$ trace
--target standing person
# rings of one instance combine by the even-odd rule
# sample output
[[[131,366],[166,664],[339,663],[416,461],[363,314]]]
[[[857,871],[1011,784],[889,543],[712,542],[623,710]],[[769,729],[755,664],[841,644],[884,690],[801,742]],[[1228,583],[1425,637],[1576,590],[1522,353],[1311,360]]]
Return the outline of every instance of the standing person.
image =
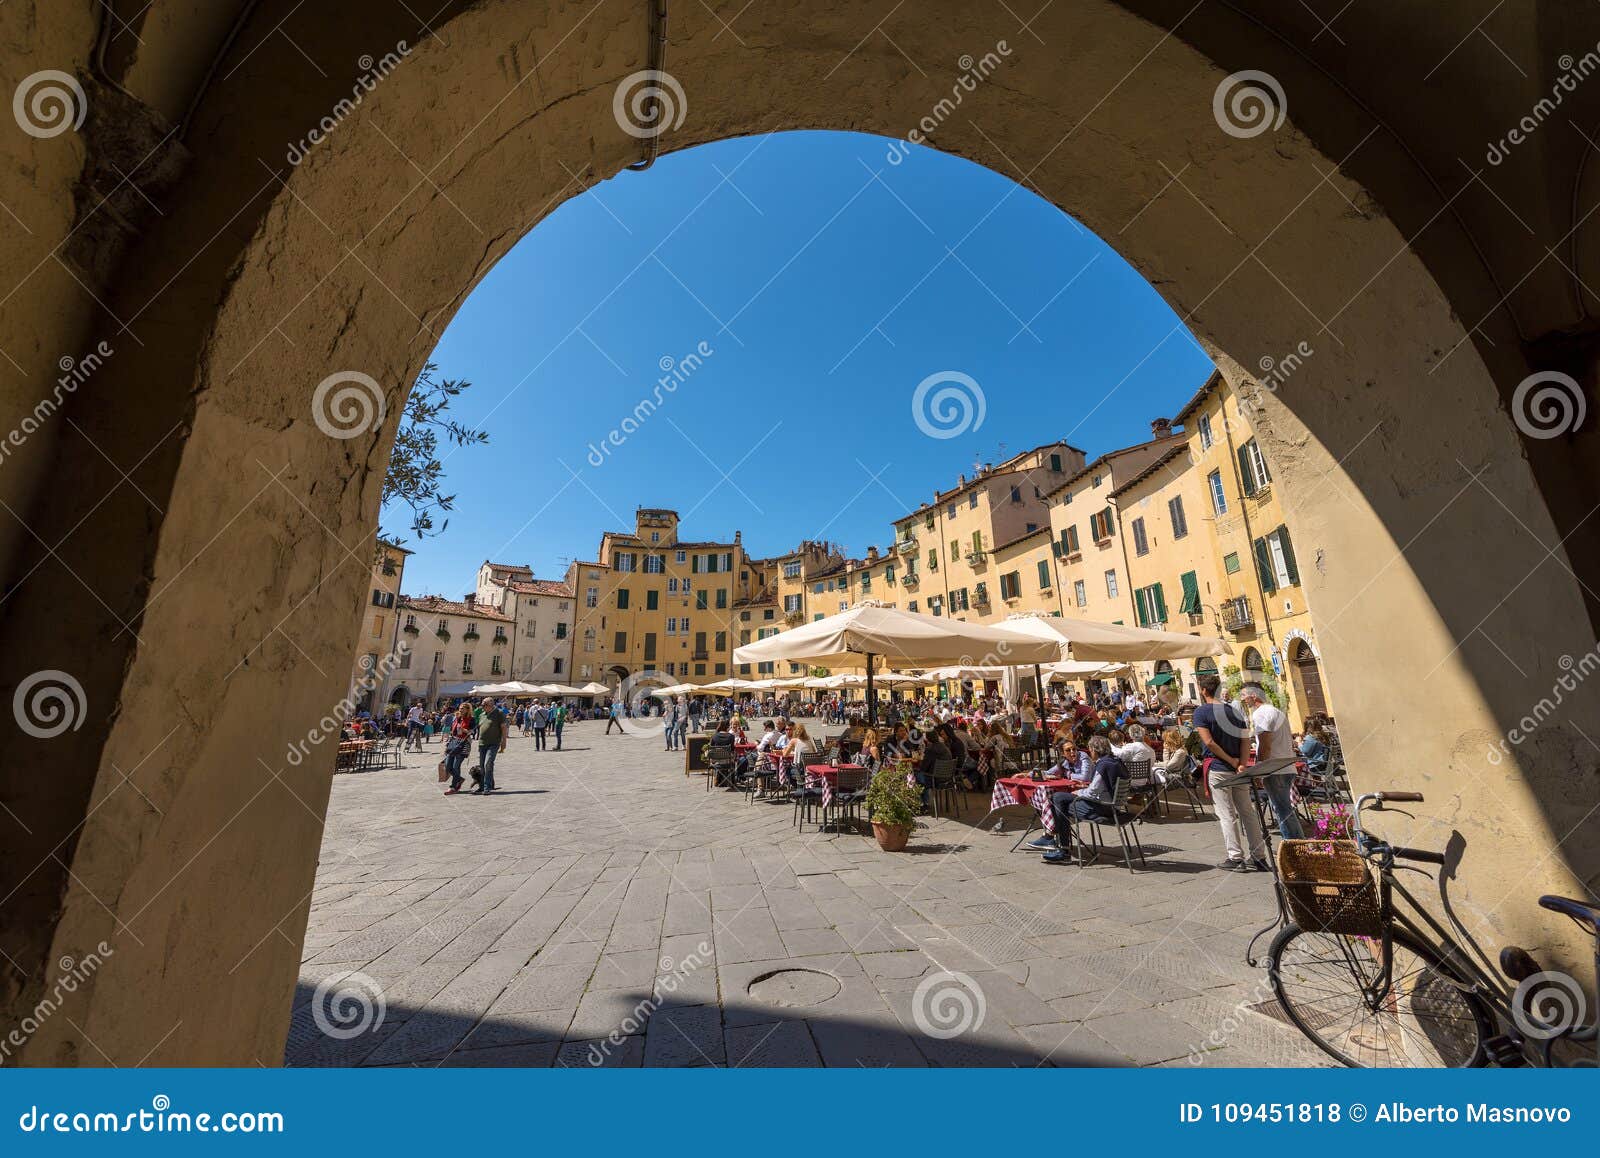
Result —
[[[1023,696],[1020,709],[1021,733],[1022,739],[1025,746],[1032,747],[1036,742],[1039,718],[1038,710],[1032,695],[1028,693]]]
[[[568,717],[568,710],[564,701],[558,701],[553,706],[551,717],[551,723],[553,728],[555,741],[555,750],[560,751],[562,747],[562,734],[565,723]]]
[[[482,702],[478,731],[479,761],[482,772],[482,785],[474,791],[480,795],[495,792],[494,773],[495,759],[498,753],[505,750],[509,737],[506,713],[495,704],[493,697],[485,697]]]
[[[690,700],[688,710],[689,724],[697,734],[702,730],[702,720],[704,709],[702,702],[698,696]]]
[[[1221,682],[1217,675],[1207,674],[1197,680],[1203,703],[1194,713],[1193,724],[1204,754],[1203,768],[1212,793],[1228,856],[1218,867],[1232,872],[1268,871],[1264,836],[1246,783],[1220,788],[1218,783],[1238,776],[1246,724],[1241,712],[1219,697]],[[1249,847],[1249,861],[1245,860],[1244,843]],[[1243,844],[1239,838],[1242,827],[1245,839]]]
[[[450,785],[445,791],[446,795],[459,793],[463,780],[461,768],[471,749],[471,712],[464,703],[451,720],[445,743],[445,761],[447,773],[450,777]]]
[[[541,751],[547,749],[546,734],[549,723],[549,713],[543,702],[538,702],[529,707],[526,719],[527,725],[531,728],[535,741],[535,751]]]
[[[1257,763],[1296,756],[1286,713],[1266,701],[1263,688],[1251,683],[1242,689],[1240,697],[1249,717],[1255,736]],[[1292,801],[1294,767],[1291,763],[1281,772],[1263,775],[1261,779],[1283,839],[1304,839],[1303,825]]]
[[[407,731],[405,749],[421,751],[423,746],[422,742],[424,722],[424,715],[420,702],[412,705],[407,717]]]
[[[664,728],[665,750],[670,752],[676,750],[677,704],[670,699],[664,704],[662,716]]]
[[[622,705],[618,700],[613,700],[610,705],[608,713],[608,721],[605,735],[609,736],[614,726],[620,733],[626,731],[621,722],[622,714]]]

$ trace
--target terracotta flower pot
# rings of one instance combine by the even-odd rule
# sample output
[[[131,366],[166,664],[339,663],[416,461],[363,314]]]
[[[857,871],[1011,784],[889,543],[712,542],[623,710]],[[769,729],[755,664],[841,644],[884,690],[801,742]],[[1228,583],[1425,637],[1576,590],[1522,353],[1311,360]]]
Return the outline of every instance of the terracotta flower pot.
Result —
[[[874,821],[872,825],[877,840],[882,850],[891,852],[904,850],[908,842],[912,829],[911,825],[887,825]]]

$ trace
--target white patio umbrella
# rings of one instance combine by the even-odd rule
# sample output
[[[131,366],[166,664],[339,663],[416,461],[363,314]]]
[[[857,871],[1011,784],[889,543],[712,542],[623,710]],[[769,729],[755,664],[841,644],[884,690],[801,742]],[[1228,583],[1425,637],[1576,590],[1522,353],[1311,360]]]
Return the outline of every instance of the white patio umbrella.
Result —
[[[647,695],[662,697],[671,697],[683,694],[688,694],[697,690],[696,685],[684,683],[651,690]]]
[[[702,686],[702,690],[714,689],[730,693],[751,689],[757,686],[754,682],[735,677],[730,677],[726,679]]]
[[[578,693],[588,695],[594,695],[607,694],[612,690],[605,685],[597,682],[591,681],[578,689]]]
[[[557,695],[576,695],[585,694],[582,689],[557,683],[548,683],[550,684],[538,685],[537,690],[540,694]]]
[[[1006,629],[1040,640],[1056,642],[1061,650],[1056,659],[1124,663],[1209,657],[1229,653],[1226,642],[1218,638],[1127,626],[1061,616],[1050,616],[1021,613],[1008,618],[1003,625]]]
[[[734,649],[733,662],[805,661],[827,667],[865,667],[870,720],[875,722],[876,698],[872,693],[874,668],[880,659],[896,666],[929,667],[946,662],[972,663],[977,656],[1001,664],[1049,662],[1061,658],[1059,645],[1007,629],[906,612],[865,602],[838,614]]]
[[[521,685],[514,683],[493,683],[489,684],[474,685],[468,694],[476,696],[484,695],[489,696],[512,694],[518,694]]]
[[[828,679],[832,677],[809,677],[801,680],[800,687],[808,689],[826,689],[830,687]]]

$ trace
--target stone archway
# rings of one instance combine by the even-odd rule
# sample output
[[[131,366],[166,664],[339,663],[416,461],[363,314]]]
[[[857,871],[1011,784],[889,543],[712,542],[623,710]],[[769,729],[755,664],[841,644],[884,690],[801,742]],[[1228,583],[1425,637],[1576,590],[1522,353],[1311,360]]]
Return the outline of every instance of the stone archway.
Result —
[[[1291,640],[1286,659],[1287,669],[1292,685],[1294,698],[1304,716],[1326,716],[1329,712],[1319,663],[1308,641],[1303,638]]]
[[[613,116],[613,95],[650,57],[642,14],[629,6],[518,0],[448,6],[428,35],[402,5],[353,0],[335,18],[264,0],[214,73],[180,39],[136,62],[194,90],[181,178],[173,175],[163,215],[101,245],[105,318],[49,319],[54,297],[2,331],[49,387],[56,358],[104,334],[115,351],[65,407],[75,423],[36,443],[5,485],[23,515],[4,544],[9,594],[0,614],[4,682],[18,685],[41,664],[70,672],[86,706],[77,731],[20,741],[16,759],[60,774],[14,787],[7,806],[34,823],[5,847],[8,958],[34,965],[107,938],[118,953],[25,1048],[25,1061],[125,1060],[274,1063],[281,1045],[328,790],[325,773],[281,758],[342,693],[354,643],[317,626],[353,619],[401,397],[456,306],[500,256],[563,199],[647,155]],[[688,9],[674,17],[671,68],[691,107],[663,148],[797,126],[927,135],[941,148],[1013,176],[1108,239],[1159,288],[1236,383],[1271,359],[1312,346],[1290,377],[1267,383],[1252,419],[1287,495],[1329,676],[1346,689],[1343,717],[1386,719],[1397,677],[1372,664],[1378,648],[1426,662],[1432,721],[1345,751],[1358,784],[1419,787],[1394,769],[1424,769],[1430,808],[1410,843],[1439,845],[1454,824],[1472,854],[1460,875],[1456,910],[1482,931],[1547,930],[1504,893],[1531,844],[1553,852],[1523,883],[1527,895],[1595,874],[1600,846],[1574,829],[1596,794],[1575,731],[1554,725],[1514,751],[1518,777],[1486,776],[1488,750],[1590,617],[1567,557],[1589,548],[1563,496],[1538,485],[1571,465],[1552,444],[1535,467],[1504,406],[1530,365],[1493,303],[1500,294],[1483,256],[1401,139],[1337,78],[1232,6],[1191,19],[1163,4],[1091,0],[1047,9],[1022,31],[956,0],[931,0],[889,38],[882,14],[810,1],[737,12]],[[1290,116],[1271,132],[1225,132],[1214,109],[1230,69],[1270,70],[1285,91]],[[85,167],[71,137],[27,145],[35,183],[69,189]],[[354,103],[346,73],[306,74],[305,60],[383,60],[404,44],[403,61]],[[967,89],[918,65],[984,55],[1004,39],[1003,74]],[[1554,546],[1531,572],[1516,552],[1483,552],[1484,521]],[[89,62],[93,23],[64,17],[46,28],[49,53]],[[368,420],[334,431],[317,400],[349,385],[365,391]],[[8,980],[9,1000],[30,1006],[44,975],[36,968]],[[1518,630],[1489,644],[1481,637],[1510,616]],[[63,621],[59,592],[88,590]],[[5,187],[7,203],[35,206],[36,194]],[[325,141],[303,149],[307,127],[326,123]],[[157,5],[148,31],[178,20]]]

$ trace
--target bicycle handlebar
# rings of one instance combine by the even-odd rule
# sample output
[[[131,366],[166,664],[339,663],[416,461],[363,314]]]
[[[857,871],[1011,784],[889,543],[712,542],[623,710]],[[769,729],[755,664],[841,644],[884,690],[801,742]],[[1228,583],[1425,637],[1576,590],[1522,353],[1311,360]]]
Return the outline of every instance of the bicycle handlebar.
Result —
[[[1446,864],[1445,855],[1427,850],[1416,849],[1402,846],[1390,846],[1390,850],[1395,857],[1403,859],[1425,862],[1441,866]]]
[[[1390,856],[1443,866],[1447,863],[1443,855],[1432,851],[1389,845],[1378,838],[1372,838],[1363,832],[1361,821],[1362,810],[1370,805],[1374,810],[1381,811],[1385,803],[1405,803],[1424,802],[1423,793],[1406,791],[1387,791],[1364,794],[1357,799],[1353,817],[1353,834],[1363,855],[1367,856],[1384,851]]]
[[[1416,792],[1389,792],[1374,793],[1380,805],[1389,802],[1414,802],[1419,803],[1424,801],[1423,793]]]

